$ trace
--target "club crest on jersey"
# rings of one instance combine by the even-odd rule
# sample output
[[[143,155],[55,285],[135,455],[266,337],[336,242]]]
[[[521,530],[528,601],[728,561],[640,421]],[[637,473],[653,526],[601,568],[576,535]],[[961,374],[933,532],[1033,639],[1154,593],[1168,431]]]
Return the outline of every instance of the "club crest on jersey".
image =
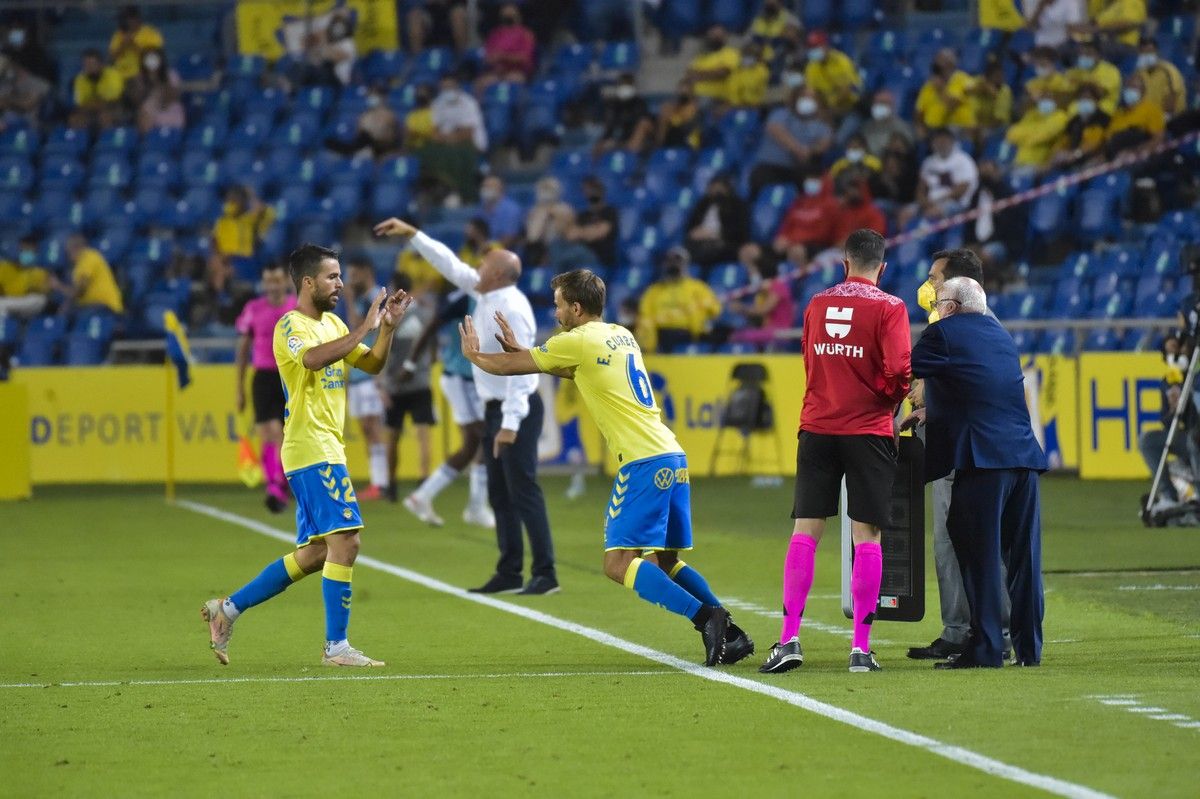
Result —
[[[830,337],[837,339],[842,339],[847,337],[851,331],[851,322],[854,308],[850,307],[829,307],[826,311],[825,330]]]
[[[289,336],[287,340],[287,346],[293,355],[297,354],[304,344],[301,338],[297,336]]]

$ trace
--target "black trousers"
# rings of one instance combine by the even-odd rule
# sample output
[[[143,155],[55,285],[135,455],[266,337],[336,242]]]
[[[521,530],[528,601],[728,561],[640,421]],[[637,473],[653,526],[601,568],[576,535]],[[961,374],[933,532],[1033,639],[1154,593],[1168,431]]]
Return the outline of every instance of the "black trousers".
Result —
[[[482,443],[487,471],[489,501],[495,515],[497,542],[500,554],[496,567],[496,575],[521,577],[523,571],[524,553],[523,524],[532,552],[531,575],[556,579],[553,546],[543,493],[537,481],[537,443],[543,425],[544,407],[537,391],[529,395],[529,412],[518,428],[516,442],[505,449],[499,460],[493,456],[494,441],[502,426],[502,402],[488,401],[485,408],[485,430]]]

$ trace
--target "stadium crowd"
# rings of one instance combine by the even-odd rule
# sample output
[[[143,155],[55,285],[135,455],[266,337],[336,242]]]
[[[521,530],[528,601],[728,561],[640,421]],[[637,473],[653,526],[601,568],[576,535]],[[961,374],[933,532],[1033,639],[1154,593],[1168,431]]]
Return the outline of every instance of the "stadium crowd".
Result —
[[[1171,317],[1191,287],[1176,263],[1179,246],[1200,236],[1194,141],[1081,183],[1059,182],[1065,176],[1185,135],[1195,127],[1196,25],[1180,1],[1041,0],[1014,17],[1009,2],[981,2],[979,24],[967,31],[910,24],[859,2],[661,2],[652,16],[665,53],[681,46],[680,32],[700,37],[700,53],[665,61],[680,65],[675,91],[648,92],[630,4],[590,2],[571,14],[549,0],[481,2],[477,49],[462,1],[402,2],[404,50],[357,52],[354,10],[342,6],[302,36],[283,35],[287,53],[274,63],[204,43],[171,41],[135,7],[122,8],[110,38],[81,52],[78,70],[53,54],[56,28],[8,11],[0,50],[0,343],[24,365],[100,362],[113,336],[155,338],[167,308],[189,321],[195,334],[226,335],[267,267],[300,241],[335,242],[372,263],[382,284],[397,270],[429,298],[449,288],[411,247],[398,252],[370,241],[370,223],[402,211],[474,264],[496,243],[521,253],[522,280],[543,329],[553,325],[549,278],[570,267],[591,266],[611,284],[609,315],[636,329],[644,347],[668,353],[794,348],[776,333],[796,326],[810,297],[842,278],[839,246],[855,228],[914,234],[890,252],[882,286],[908,302],[914,319],[931,251],[964,244],[979,252],[1000,318]],[[1113,326],[1076,343],[1069,329],[1016,335],[1022,351],[1154,347],[1143,333]],[[995,203],[1047,183],[1058,189],[995,213]],[[975,218],[941,229],[940,222],[967,211]]]

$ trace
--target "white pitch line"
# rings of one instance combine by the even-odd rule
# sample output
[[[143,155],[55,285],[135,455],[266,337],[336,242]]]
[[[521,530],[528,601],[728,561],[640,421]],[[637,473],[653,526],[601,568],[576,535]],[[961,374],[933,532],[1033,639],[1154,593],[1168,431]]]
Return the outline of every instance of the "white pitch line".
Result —
[[[340,675],[285,676],[273,677],[241,677],[164,680],[80,681],[53,683],[18,683],[0,684],[0,689],[31,689],[91,687],[158,686],[235,684],[337,682],[468,680],[539,679],[581,677],[638,676],[680,676],[679,671],[640,671],[541,672],[526,672],[471,674]]]
[[[1071,799],[1113,799],[1110,795],[1092,788],[1011,765],[966,748],[950,744],[820,701],[800,692],[737,676],[725,671],[703,667],[664,652],[632,642],[603,631],[485,595],[471,593],[432,577],[367,556],[358,556],[356,564],[381,571],[431,590],[508,613],[586,638],[600,644],[632,654],[712,682],[721,683],[773,698],[823,717],[933,754],[984,773]],[[294,544],[294,537],[255,520],[200,503],[181,500],[179,506],[289,544]]]
[[[1123,591],[1196,591],[1200,590],[1200,585],[1171,585],[1158,583],[1150,585],[1126,585],[1118,586],[1116,590]]]

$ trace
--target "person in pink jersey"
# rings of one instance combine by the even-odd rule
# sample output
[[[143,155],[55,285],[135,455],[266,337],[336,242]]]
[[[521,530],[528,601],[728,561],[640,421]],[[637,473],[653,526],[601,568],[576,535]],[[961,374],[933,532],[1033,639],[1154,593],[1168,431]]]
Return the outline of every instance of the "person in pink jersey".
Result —
[[[273,512],[279,513],[288,505],[288,491],[279,449],[283,440],[283,421],[286,401],[273,350],[274,329],[280,318],[296,306],[296,298],[290,291],[290,282],[282,264],[269,264],[262,272],[262,296],[249,300],[234,324],[240,335],[236,353],[237,384],[236,389],[237,410],[241,414],[246,404],[246,372],[249,365],[255,368],[251,386],[257,432],[262,448],[261,460],[266,484],[266,506]]]

